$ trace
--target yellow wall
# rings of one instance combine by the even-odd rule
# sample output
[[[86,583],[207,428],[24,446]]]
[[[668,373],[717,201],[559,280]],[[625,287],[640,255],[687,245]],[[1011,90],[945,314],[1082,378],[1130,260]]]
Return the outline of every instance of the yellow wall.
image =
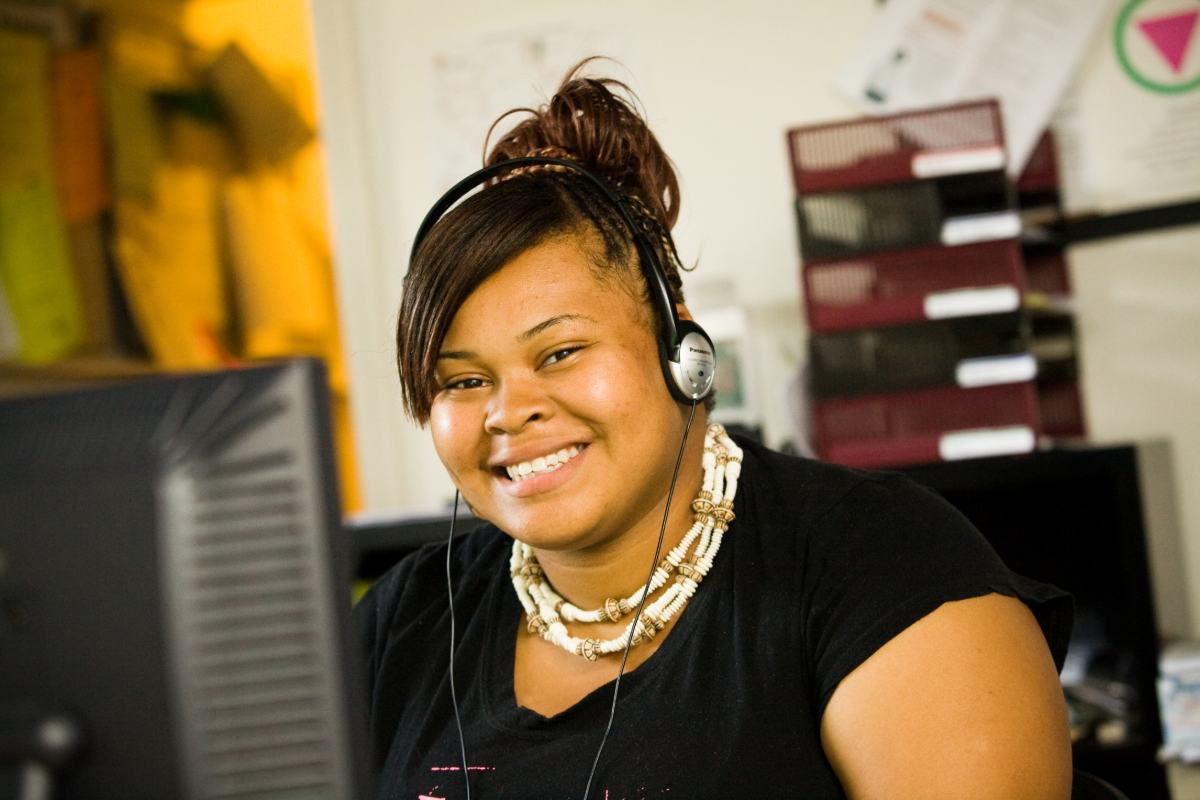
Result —
[[[317,129],[314,70],[315,64],[312,52],[310,20],[307,4],[301,0],[196,0],[184,6],[182,24],[186,39],[197,47],[213,54],[233,42],[242,48],[292,100],[310,126]],[[324,311],[336,322],[329,328],[334,337],[321,352],[330,368],[334,402],[336,436],[345,510],[352,511],[361,506],[349,415],[348,389],[336,316],[329,244],[330,239],[321,145],[319,136],[294,155],[282,176],[287,190],[275,195],[288,201],[314,239],[319,241],[326,270],[321,270]]]

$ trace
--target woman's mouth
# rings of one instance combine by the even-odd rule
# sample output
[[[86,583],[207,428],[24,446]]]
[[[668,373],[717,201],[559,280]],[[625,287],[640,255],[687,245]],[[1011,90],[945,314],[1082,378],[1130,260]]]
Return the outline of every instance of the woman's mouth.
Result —
[[[503,471],[511,481],[518,483],[528,478],[553,472],[559,469],[582,452],[583,447],[573,445],[554,452],[526,461],[504,467]]]

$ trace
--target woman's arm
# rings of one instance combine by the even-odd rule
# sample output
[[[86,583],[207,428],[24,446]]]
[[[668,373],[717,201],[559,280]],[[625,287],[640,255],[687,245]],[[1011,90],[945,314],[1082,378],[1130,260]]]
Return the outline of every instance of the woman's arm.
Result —
[[[945,603],[894,637],[842,680],[831,697],[822,718],[821,735],[826,754],[849,795],[853,800],[969,798],[983,800],[1066,799],[1070,796],[1072,761],[1066,708],[1053,660],[1034,616],[1020,600],[998,594]]]

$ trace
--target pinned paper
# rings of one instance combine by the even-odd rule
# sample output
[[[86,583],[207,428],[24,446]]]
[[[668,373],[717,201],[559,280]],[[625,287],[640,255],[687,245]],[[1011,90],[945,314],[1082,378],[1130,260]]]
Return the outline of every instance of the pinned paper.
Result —
[[[48,177],[23,187],[0,189],[0,274],[20,339],[19,357],[25,361],[37,363],[52,361],[74,350],[82,338],[83,324],[65,231],[52,179]]]
[[[245,155],[252,165],[259,166],[280,163],[292,156],[315,135],[295,106],[268,78],[237,44],[231,44],[224,49],[210,68],[212,84],[230,116]]]
[[[104,147],[100,81],[102,67],[99,49],[87,48],[56,53],[54,57],[52,82],[54,155],[63,214],[68,224],[85,222],[98,216],[108,204],[107,168]]]
[[[1065,0],[890,0],[877,15],[839,74],[836,83],[845,95],[870,113],[882,114],[993,97],[1000,101],[1008,154],[1007,167],[1012,178],[1020,174],[1047,124],[1110,3]]]
[[[220,343],[228,325],[225,279],[221,268],[217,210],[217,178],[205,168],[166,164],[159,169],[152,201],[117,198],[115,251],[119,275],[136,322],[157,363],[168,368],[202,368],[222,365],[224,357]]]
[[[84,323],[84,329],[81,350],[92,353],[103,353],[115,349],[116,338],[112,308],[113,300],[103,231],[99,219],[68,226],[68,239]]]
[[[303,226],[291,193],[291,182],[265,171],[229,181],[225,201],[232,264],[246,356],[265,357],[302,353],[324,354],[336,338],[336,316],[333,306],[328,255]]]
[[[168,87],[179,88],[192,85],[194,77],[189,58],[189,46],[181,28],[184,3],[127,1],[123,2],[106,2],[104,14],[104,42],[107,67],[138,86],[163,88]]]
[[[107,107],[108,136],[112,151],[114,184],[116,193],[148,199],[153,195],[156,169],[162,161],[162,135],[156,110],[150,93],[115,71],[108,71],[105,82],[105,100]]]
[[[23,185],[46,177],[52,169],[49,92],[49,43],[40,35],[13,31],[0,28],[0,188]]]
[[[6,360],[16,358],[20,351],[20,336],[7,297],[2,280],[0,280],[0,360]]]
[[[1070,216],[1103,215],[1195,201],[1200,185],[1200,90],[1200,14],[1195,3],[1123,2],[1109,5],[1104,26],[1110,33],[1095,41],[1054,121],[1064,211]]]

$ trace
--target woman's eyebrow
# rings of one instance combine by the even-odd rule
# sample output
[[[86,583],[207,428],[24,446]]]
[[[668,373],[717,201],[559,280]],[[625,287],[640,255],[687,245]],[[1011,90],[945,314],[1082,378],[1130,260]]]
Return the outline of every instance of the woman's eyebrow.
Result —
[[[558,324],[569,321],[578,320],[586,320],[594,323],[596,320],[590,316],[579,314],[570,313],[555,316],[541,322],[521,334],[517,338],[518,342],[522,343],[526,342],[548,329]]]
[[[595,323],[597,320],[587,315],[570,313],[555,316],[547,319],[518,335],[517,340],[522,343],[526,342],[548,329],[560,323],[576,320],[585,320]],[[440,351],[436,360],[471,360],[479,358],[475,351],[458,350],[454,351]]]

